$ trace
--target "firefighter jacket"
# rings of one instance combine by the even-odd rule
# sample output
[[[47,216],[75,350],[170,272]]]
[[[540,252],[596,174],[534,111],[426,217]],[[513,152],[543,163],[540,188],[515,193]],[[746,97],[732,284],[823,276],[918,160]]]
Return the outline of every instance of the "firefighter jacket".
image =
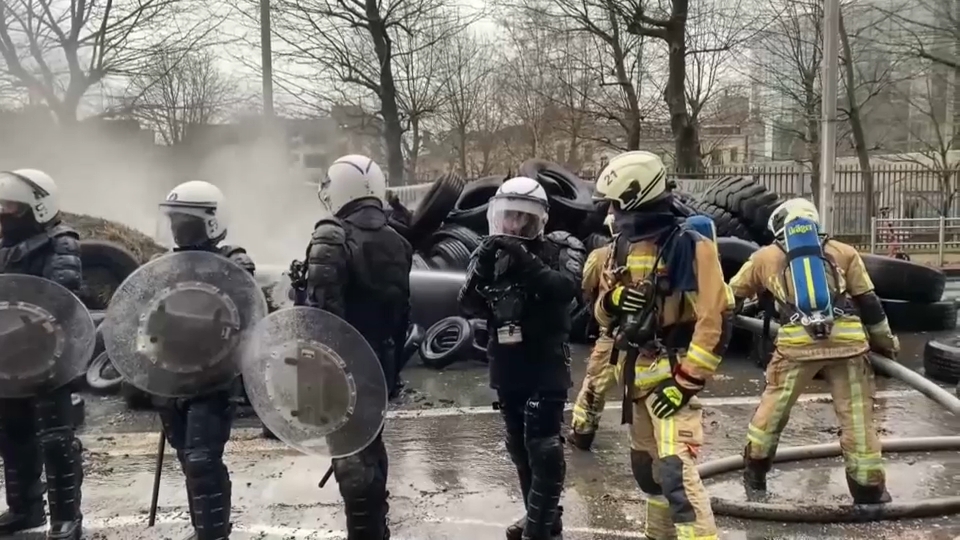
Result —
[[[851,358],[866,353],[872,344],[883,353],[894,354],[900,349],[896,337],[892,334],[880,301],[874,292],[874,287],[860,256],[856,249],[849,245],[829,238],[823,245],[824,260],[836,271],[827,271],[827,278],[834,300],[834,318],[832,330],[825,339],[814,339],[791,312],[788,304],[794,297],[794,288],[790,279],[786,253],[778,244],[768,245],[755,252],[729,283],[735,297],[748,299],[766,291],[772,295],[777,305],[781,325],[775,340],[776,349],[785,357],[797,361],[810,361]]]
[[[638,398],[648,395],[659,383],[672,377],[674,369],[678,368],[691,377],[705,381],[711,379],[718,367],[729,342],[732,330],[733,297],[725,283],[715,243],[692,231],[686,231],[696,238],[693,262],[697,290],[693,292],[676,291],[653,299],[657,304],[657,324],[659,341],[668,343],[665,347],[652,344],[650,348],[642,351],[635,368],[634,388],[639,391]],[[615,323],[615,315],[604,308],[604,295],[618,285],[639,285],[652,274],[653,265],[657,264],[656,275],[665,280],[667,273],[666,261],[659,257],[656,242],[645,240],[630,244],[623,269],[615,259],[615,246],[608,254],[601,279],[599,295],[595,305],[595,315],[601,327],[608,328]],[[685,350],[671,350],[669,334],[692,324],[693,330],[689,345]],[[680,376],[678,383],[689,387],[691,382]]]

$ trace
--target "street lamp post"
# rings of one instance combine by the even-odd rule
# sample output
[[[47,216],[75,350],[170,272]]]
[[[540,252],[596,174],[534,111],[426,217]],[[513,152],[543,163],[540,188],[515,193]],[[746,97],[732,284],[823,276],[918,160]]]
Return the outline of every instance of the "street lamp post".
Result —
[[[273,91],[272,68],[271,28],[270,13],[270,7],[269,0],[260,0],[260,21],[261,43],[263,111],[264,116],[268,121],[274,119],[274,104]]]
[[[834,193],[836,158],[837,118],[838,69],[839,43],[839,0],[824,0],[823,33],[823,52],[821,69],[822,95],[821,152],[821,174],[819,190],[819,199],[822,231],[831,234],[835,234],[834,223],[835,212]]]

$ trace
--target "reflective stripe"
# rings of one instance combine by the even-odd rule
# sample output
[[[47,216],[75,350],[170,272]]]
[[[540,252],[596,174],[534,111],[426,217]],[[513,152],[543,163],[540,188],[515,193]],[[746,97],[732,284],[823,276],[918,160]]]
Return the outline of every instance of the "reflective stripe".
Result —
[[[661,357],[652,363],[646,366],[638,364],[635,368],[635,386],[642,390],[656,385],[672,376],[672,373],[669,358]]]
[[[849,382],[851,413],[853,424],[853,432],[855,448],[853,455],[845,457],[845,464],[848,472],[859,485],[868,485],[870,472],[882,468],[880,452],[870,452],[868,446],[864,396],[857,363],[847,363],[847,374]]]
[[[849,342],[864,343],[868,340],[862,324],[858,319],[842,319],[835,321],[829,339],[838,342]],[[777,336],[777,343],[782,345],[801,346],[812,344],[816,342],[799,323],[790,323],[780,327]]]
[[[652,506],[658,508],[669,508],[669,504],[665,496],[659,495],[661,496],[649,496],[646,500],[648,506]]]
[[[882,322],[872,325],[865,325],[866,330],[869,334],[888,335],[892,334],[892,331],[890,327],[887,319],[885,318]]]
[[[645,275],[650,273],[653,269],[653,265],[656,260],[656,256],[651,254],[652,255],[630,255],[627,257],[626,266],[632,275],[635,271],[638,274]],[[660,269],[664,266],[663,262],[661,260]]]
[[[716,355],[692,342],[687,352],[686,359],[689,360],[698,366],[712,372],[716,371],[721,361],[720,356]]]
[[[755,445],[760,456],[750,455],[755,458],[766,458],[777,444],[782,430],[788,405],[795,390],[796,382],[801,368],[797,366],[788,372],[784,382],[784,386],[778,393],[772,413],[766,420],[767,427],[765,429],[755,426],[751,422],[748,428],[747,438],[751,445]]]
[[[732,309],[735,305],[735,296],[732,287],[729,285],[725,284],[725,290],[727,299],[728,307]]]
[[[686,524],[677,524],[676,526],[677,540],[718,540],[718,534],[698,535],[696,534],[694,525]]]
[[[677,446],[675,438],[676,429],[675,428],[675,417],[672,416],[664,419],[659,419],[659,431],[660,435],[658,443],[658,450],[659,458],[663,458],[677,455]]]

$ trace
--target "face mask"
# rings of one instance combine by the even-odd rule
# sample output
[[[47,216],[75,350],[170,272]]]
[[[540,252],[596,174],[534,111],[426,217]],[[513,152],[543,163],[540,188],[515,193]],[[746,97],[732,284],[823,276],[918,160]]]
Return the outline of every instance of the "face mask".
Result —
[[[205,219],[196,216],[181,214],[176,214],[171,217],[171,228],[175,243],[179,246],[184,247],[200,245],[206,243],[209,239],[207,235]]]

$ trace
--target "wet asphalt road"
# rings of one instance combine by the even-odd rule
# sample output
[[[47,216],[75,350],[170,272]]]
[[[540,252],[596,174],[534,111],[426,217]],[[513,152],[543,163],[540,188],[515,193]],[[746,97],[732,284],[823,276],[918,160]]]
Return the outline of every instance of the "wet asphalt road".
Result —
[[[495,394],[487,388],[485,366],[478,362],[456,364],[441,373],[419,367],[416,358],[404,374],[409,388],[389,419],[384,436],[390,453],[391,520],[394,540],[482,540],[503,538],[503,528],[520,515],[521,505],[514,470],[502,444],[502,422],[490,406]],[[158,524],[146,529],[159,425],[153,412],[129,412],[116,397],[87,396],[87,421],[80,434],[85,447],[86,473],[83,498],[87,538],[109,540],[183,538],[190,530],[180,466],[168,451],[163,469]],[[239,418],[225,456],[233,477],[235,539],[342,539],[343,517],[335,482],[321,490],[316,485],[328,467],[328,460],[299,454],[279,443],[261,438],[257,419]],[[643,538],[641,495],[629,471],[627,431],[619,425],[619,397],[612,394],[592,453],[568,449],[563,538],[570,540]],[[701,457],[706,460],[740,453],[749,419],[762,386],[762,372],[741,356],[730,355],[705,393],[707,443]],[[746,522],[720,517],[722,539],[891,539],[957,540],[960,536],[960,517],[846,526]],[[888,484],[894,498],[902,501],[960,494],[960,451],[931,454],[887,455]],[[960,434],[960,421],[897,382],[881,379],[878,408],[883,438]],[[840,459],[779,466],[770,475],[771,497],[775,502],[842,502],[848,500]],[[837,424],[829,401],[813,399],[797,405],[783,439],[783,446],[836,441]],[[929,335],[902,336],[904,365],[920,370],[922,346]],[[707,481],[713,496],[744,498],[735,473]],[[573,399],[579,387],[588,347],[575,348]],[[21,534],[15,538],[43,538],[40,531]],[[818,382],[811,391],[824,392]],[[960,293],[953,285],[948,296]]]

